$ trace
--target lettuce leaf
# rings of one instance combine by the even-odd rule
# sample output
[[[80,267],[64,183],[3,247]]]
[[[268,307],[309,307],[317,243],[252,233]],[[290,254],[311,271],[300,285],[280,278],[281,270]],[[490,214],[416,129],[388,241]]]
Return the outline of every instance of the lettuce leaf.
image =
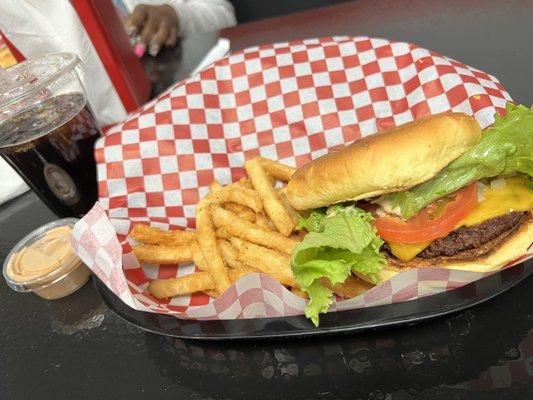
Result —
[[[333,292],[322,284],[322,279],[327,278],[331,285],[344,282],[352,271],[369,276],[374,282],[379,283],[379,272],[386,264],[386,259],[378,252],[383,242],[377,235],[375,230],[371,224],[372,216],[368,213],[353,206],[342,207],[338,205],[330,207],[327,211],[322,209],[313,211],[307,218],[300,217],[299,227],[310,231],[303,240],[292,252],[291,265],[296,281],[302,290],[308,293],[309,301],[306,307],[306,316],[312,320],[314,324],[318,326],[318,315],[327,311],[333,300]]]
[[[295,229],[298,230],[305,229],[309,232],[319,232],[321,229],[322,220],[326,217],[326,209],[319,209],[311,211],[307,219],[298,214],[298,224]]]
[[[420,210],[438,199],[456,191],[472,182],[485,178],[516,173],[523,173],[529,176],[533,176],[533,110],[521,105],[515,105],[508,103],[505,117],[495,116],[495,124],[485,131],[480,142],[446,167],[434,178],[407,191],[380,196],[375,202],[389,210],[397,210],[403,218],[409,218],[417,214]]]

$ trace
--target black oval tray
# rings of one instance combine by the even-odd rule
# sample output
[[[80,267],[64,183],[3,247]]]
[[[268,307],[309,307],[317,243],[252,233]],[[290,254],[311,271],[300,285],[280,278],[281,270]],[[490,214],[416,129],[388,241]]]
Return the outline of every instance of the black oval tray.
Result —
[[[94,279],[97,290],[103,300],[110,309],[126,321],[144,330],[163,335],[187,339],[218,340],[279,338],[296,337],[361,331],[396,325],[415,323],[460,311],[486,301],[509,289],[533,273],[533,261],[527,261],[456,289],[419,299],[395,304],[321,314],[319,327],[315,327],[305,316],[300,316],[235,320],[220,320],[204,321],[180,319],[171,316],[134,310],[125,304],[116,296],[98,279]]]

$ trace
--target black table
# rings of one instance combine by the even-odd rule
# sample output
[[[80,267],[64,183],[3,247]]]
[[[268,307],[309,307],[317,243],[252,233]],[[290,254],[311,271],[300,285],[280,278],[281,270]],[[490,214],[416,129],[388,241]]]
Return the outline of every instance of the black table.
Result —
[[[0,281],[0,399],[232,399],[371,399],[375,400],[420,399],[533,399],[533,280],[529,279],[502,295],[478,307],[450,317],[412,326],[358,334],[292,341],[204,343],[171,339],[144,332],[124,322],[107,310],[97,295],[91,282],[68,298],[47,302],[33,295],[15,293]],[[529,41],[533,34],[533,25],[520,23],[532,10],[532,2],[488,2],[470,1],[466,10],[450,11],[450,4],[446,11],[448,18],[442,17],[443,2],[432,2],[406,25],[401,23],[407,8],[422,1],[398,0],[394,7],[376,6],[379,1],[361,1],[242,26],[224,32],[238,49],[252,39],[256,43],[301,36],[300,28],[321,33],[362,33],[366,28],[372,34],[416,41],[436,50],[448,49],[447,54],[494,73],[508,86],[517,101],[533,104],[533,83],[524,73],[532,58]],[[32,229],[55,218],[31,192],[0,207],[0,261],[4,258],[14,243]],[[192,38],[189,43],[198,58],[213,39]],[[453,51],[459,32],[474,32],[477,48],[471,41],[461,42],[458,53]],[[184,50],[181,61],[169,57],[166,64],[170,70],[188,64],[183,59],[188,53]],[[505,13],[503,24],[485,25],[500,18],[490,13]],[[472,18],[474,6],[480,7],[479,18]],[[359,22],[350,30],[346,25],[350,20]],[[506,56],[505,62],[498,56],[488,56],[495,52]],[[261,34],[270,25],[270,36]],[[377,19],[387,23],[371,25]],[[501,35],[505,43],[494,40]],[[465,50],[466,45],[472,46],[470,53]]]
[[[172,48],[166,48],[165,46],[155,58],[147,54],[141,59],[144,68],[152,84],[152,97],[162,92],[175,82],[182,80],[189,75],[204,57],[211,47],[215,45],[219,36],[217,31],[212,33],[205,33],[192,36],[180,41],[178,45]]]

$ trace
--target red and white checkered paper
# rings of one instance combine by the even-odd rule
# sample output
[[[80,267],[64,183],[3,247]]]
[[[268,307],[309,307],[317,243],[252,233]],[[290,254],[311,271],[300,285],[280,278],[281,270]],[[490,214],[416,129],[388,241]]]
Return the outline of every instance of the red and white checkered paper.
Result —
[[[195,228],[195,204],[208,192],[208,184],[215,179],[226,185],[244,176],[244,161],[258,154],[294,166],[300,166],[332,149],[389,127],[405,123],[426,115],[450,111],[460,111],[474,116],[484,128],[493,122],[495,112],[502,112],[510,96],[493,76],[436,53],[411,44],[364,37],[315,39],[267,45],[247,49],[220,60],[190,79],[175,85],[119,125],[114,127],[97,143],[96,152],[99,179],[100,203],[76,225],[72,241],[76,251],[102,281],[126,303],[136,309],[196,319],[228,319],[285,316],[303,313],[305,302],[268,276],[261,274],[250,274],[240,279],[215,301],[203,294],[176,297],[167,301],[156,300],[146,291],[149,280],[186,275],[196,270],[193,265],[139,265],[125,239],[133,223],[141,222],[164,228]],[[405,272],[353,299],[335,302],[331,309],[338,310],[387,304],[414,299],[452,289],[481,278],[485,274],[437,268],[428,268]]]

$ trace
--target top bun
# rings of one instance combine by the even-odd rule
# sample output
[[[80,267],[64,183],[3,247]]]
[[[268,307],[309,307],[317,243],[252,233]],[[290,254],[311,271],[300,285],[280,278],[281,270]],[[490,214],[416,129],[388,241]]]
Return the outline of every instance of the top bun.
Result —
[[[287,193],[291,205],[298,210],[312,209],[342,202],[369,198],[387,193],[407,190],[432,178],[441,170],[481,140],[481,128],[474,118],[462,113],[446,113],[427,117],[405,124],[382,133],[375,134],[359,140],[339,151],[328,154],[305,165],[294,173],[288,184]]]

